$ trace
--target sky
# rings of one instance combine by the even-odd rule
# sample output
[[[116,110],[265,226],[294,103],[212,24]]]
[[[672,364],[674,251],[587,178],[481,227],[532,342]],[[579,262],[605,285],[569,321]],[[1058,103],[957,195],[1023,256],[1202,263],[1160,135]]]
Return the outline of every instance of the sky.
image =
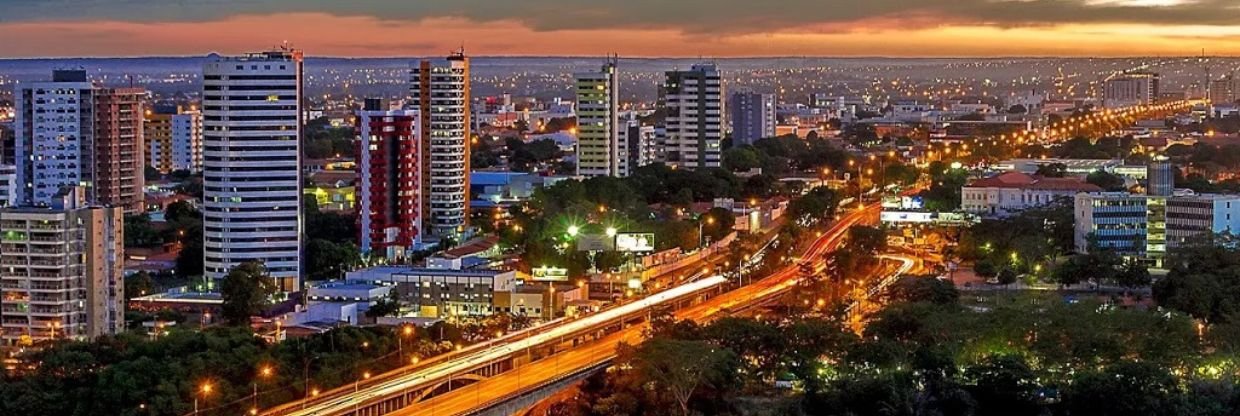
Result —
[[[369,57],[442,55],[463,45],[469,55],[540,55],[680,57],[809,56],[972,57],[1005,56],[1184,56],[1201,54],[1240,56],[1240,0],[0,0],[0,57],[73,57],[197,55],[265,50],[286,41],[314,56]]]

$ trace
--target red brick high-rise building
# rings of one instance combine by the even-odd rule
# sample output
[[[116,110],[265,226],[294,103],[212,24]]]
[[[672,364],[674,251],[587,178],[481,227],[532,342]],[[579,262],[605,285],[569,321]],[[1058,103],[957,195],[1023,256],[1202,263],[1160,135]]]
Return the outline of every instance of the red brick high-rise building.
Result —
[[[420,244],[420,239],[423,215],[421,175],[420,169],[422,148],[419,138],[419,112],[412,110],[389,110],[384,100],[368,99],[363,110],[357,114],[357,149],[359,246],[363,253],[370,253],[392,259],[401,258],[411,249]]]

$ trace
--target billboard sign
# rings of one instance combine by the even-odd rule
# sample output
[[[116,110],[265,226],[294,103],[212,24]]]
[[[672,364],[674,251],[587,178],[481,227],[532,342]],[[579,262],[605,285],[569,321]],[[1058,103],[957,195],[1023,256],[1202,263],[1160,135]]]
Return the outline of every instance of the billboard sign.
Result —
[[[626,252],[651,252],[655,250],[654,237],[654,233],[621,233],[616,235],[615,242],[616,250]]]
[[[534,281],[568,281],[568,270],[565,268],[542,266],[531,269],[531,274]]]
[[[577,250],[590,252],[597,251],[611,251],[615,249],[614,247],[615,241],[605,235],[593,234],[584,234],[577,236],[576,242]]]

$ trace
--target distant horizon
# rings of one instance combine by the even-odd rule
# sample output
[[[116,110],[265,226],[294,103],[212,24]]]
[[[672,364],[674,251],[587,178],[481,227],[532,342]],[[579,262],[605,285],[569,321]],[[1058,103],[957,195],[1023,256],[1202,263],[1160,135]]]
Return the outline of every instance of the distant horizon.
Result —
[[[1098,56],[1046,55],[964,56],[933,56],[849,55],[757,55],[735,56],[635,56],[619,55],[620,60],[655,60],[662,59],[695,60],[785,59],[857,59],[924,60],[1002,60],[1025,59],[1098,59],[1111,60],[1134,59],[1192,59],[1205,58],[1240,59],[1240,54],[1212,55],[1208,54],[1202,55],[1132,55]],[[204,58],[214,53],[224,56],[238,55],[245,52],[233,53],[208,52],[198,55],[126,55],[13,57],[0,57],[0,61],[22,61],[84,59],[179,59]],[[497,54],[471,55],[466,49],[466,56],[470,58],[559,58],[572,59],[606,57],[606,53],[599,54],[561,55],[533,54],[528,55],[514,54]],[[423,58],[445,56],[449,54],[434,55],[430,54],[372,56],[318,55],[306,53],[305,58],[326,59],[347,59],[351,60]],[[248,52],[260,52],[266,49],[256,49]]]
[[[846,0],[783,0],[761,4],[738,0],[632,0],[621,3],[574,0],[525,0],[521,1],[467,0],[402,2],[386,0],[215,0],[208,2],[142,2],[126,0],[7,0],[0,26],[0,38],[20,40],[0,43],[0,56],[19,58],[186,56],[212,50],[234,53],[289,42],[319,56],[371,58],[409,56],[435,56],[463,45],[477,56],[592,56],[610,53],[647,58],[737,57],[982,58],[1113,58],[1173,56],[1240,56],[1240,7],[1235,0],[891,0],[871,3]]]

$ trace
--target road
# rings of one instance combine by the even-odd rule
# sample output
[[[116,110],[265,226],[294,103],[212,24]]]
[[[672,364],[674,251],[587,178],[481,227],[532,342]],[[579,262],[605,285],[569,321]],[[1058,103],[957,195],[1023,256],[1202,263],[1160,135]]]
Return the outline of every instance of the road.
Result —
[[[641,341],[644,325],[630,327],[593,342],[556,354],[448,393],[443,394],[390,414],[428,416],[464,414],[476,410],[480,404],[514,396],[523,389],[554,379],[563,374],[586,368],[613,358],[616,346],[621,342],[633,344]],[[709,299],[699,304],[677,311],[674,315],[679,319],[690,319],[701,322],[720,316],[720,312],[728,310],[742,304],[771,297],[795,286],[799,272],[797,265],[790,265],[759,281]],[[810,261],[820,258],[841,243],[852,225],[872,222],[878,214],[877,204],[847,214],[806,249],[801,258]]]
[[[421,369],[411,373],[397,376],[379,383],[371,383],[354,393],[330,400],[323,400],[304,407],[282,413],[294,416],[335,414],[352,410],[356,406],[373,399],[391,396],[401,392],[437,384],[450,376],[462,374],[474,368],[498,361],[534,346],[542,345],[589,330],[665,303],[723,284],[728,280],[718,276],[713,276],[679,286],[606,310],[539,331],[510,343],[495,345],[461,357]]]

